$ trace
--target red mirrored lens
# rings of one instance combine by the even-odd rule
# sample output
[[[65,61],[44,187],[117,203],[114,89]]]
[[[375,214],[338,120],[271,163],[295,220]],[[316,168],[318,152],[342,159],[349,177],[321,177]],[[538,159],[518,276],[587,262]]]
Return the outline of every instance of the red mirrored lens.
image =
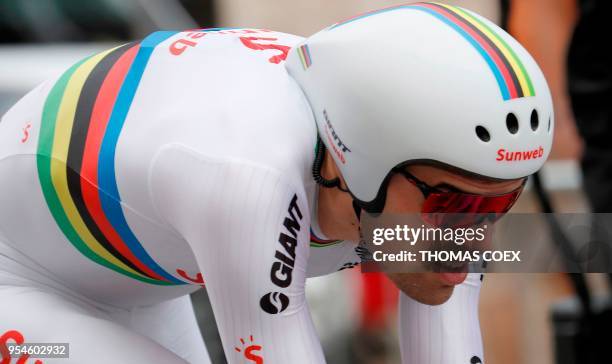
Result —
[[[485,215],[492,223],[496,221],[509,211],[520,195],[523,185],[521,187],[507,194],[491,196],[469,194],[453,192],[443,192],[430,194],[424,203],[422,210],[424,218],[427,222],[436,226],[466,226],[473,225],[480,222]],[[444,214],[452,214],[452,222],[450,217]]]

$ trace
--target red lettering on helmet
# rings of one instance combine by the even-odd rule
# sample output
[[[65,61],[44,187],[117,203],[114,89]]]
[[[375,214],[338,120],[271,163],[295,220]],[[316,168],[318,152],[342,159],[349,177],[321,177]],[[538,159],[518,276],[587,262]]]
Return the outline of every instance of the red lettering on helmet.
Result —
[[[496,161],[520,161],[536,159],[544,157],[544,150],[542,146],[540,146],[536,149],[524,151],[509,151],[501,147],[497,152]]]
[[[336,146],[329,133],[329,132],[328,128],[326,128],[326,132],[329,144],[330,145],[331,145],[334,152],[340,160],[342,164],[345,164],[346,162],[345,156],[344,155]]]

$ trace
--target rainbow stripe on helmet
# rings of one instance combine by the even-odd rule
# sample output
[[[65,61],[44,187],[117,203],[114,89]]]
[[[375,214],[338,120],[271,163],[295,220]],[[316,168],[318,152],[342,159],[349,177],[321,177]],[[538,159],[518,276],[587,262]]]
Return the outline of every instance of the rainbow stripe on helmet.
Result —
[[[386,12],[403,9],[423,11],[437,18],[449,26],[470,43],[479,53],[489,66],[498,84],[503,99],[508,100],[536,95],[531,79],[519,57],[503,38],[493,29],[471,13],[458,7],[435,3],[417,3],[409,5],[401,5],[372,11],[348,19],[331,26],[328,30],[334,29],[362,18]]]

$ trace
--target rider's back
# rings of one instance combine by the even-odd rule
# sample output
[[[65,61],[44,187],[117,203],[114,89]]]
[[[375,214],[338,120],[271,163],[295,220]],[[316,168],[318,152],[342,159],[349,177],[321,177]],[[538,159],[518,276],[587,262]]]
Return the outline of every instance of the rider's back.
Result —
[[[205,184],[207,165],[230,164],[237,169],[244,165],[282,175],[285,181],[301,190],[311,164],[316,133],[310,110],[301,92],[282,65],[289,47],[300,41],[299,37],[268,31],[239,29],[216,31],[156,32],[138,43],[128,44],[83,60],[55,79],[44,83],[27,95],[4,116],[0,125],[0,253],[31,269],[44,272],[71,289],[102,302],[124,305],[151,303],[190,292],[203,281],[192,250],[179,228],[166,214],[166,208],[182,209],[174,195],[181,192],[185,181]],[[199,210],[212,218],[221,213],[219,206],[204,208]],[[239,188],[244,181],[227,180],[227,187]],[[182,190],[187,198],[194,195]]]

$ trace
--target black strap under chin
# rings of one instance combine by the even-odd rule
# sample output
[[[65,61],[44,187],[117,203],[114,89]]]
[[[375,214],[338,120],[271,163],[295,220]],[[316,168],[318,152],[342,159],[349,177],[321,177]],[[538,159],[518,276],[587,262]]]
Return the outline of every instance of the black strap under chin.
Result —
[[[362,209],[357,200],[353,199],[352,204],[353,208],[357,218],[357,221],[360,222],[360,220]]]
[[[313,163],[312,170],[313,179],[314,179],[316,183],[323,187],[328,188],[337,188],[344,192],[350,192],[341,186],[340,179],[337,177],[333,179],[327,179],[321,175],[321,169],[325,158],[326,152],[325,154],[326,148],[319,136],[317,136],[317,142],[315,150],[315,159]]]

